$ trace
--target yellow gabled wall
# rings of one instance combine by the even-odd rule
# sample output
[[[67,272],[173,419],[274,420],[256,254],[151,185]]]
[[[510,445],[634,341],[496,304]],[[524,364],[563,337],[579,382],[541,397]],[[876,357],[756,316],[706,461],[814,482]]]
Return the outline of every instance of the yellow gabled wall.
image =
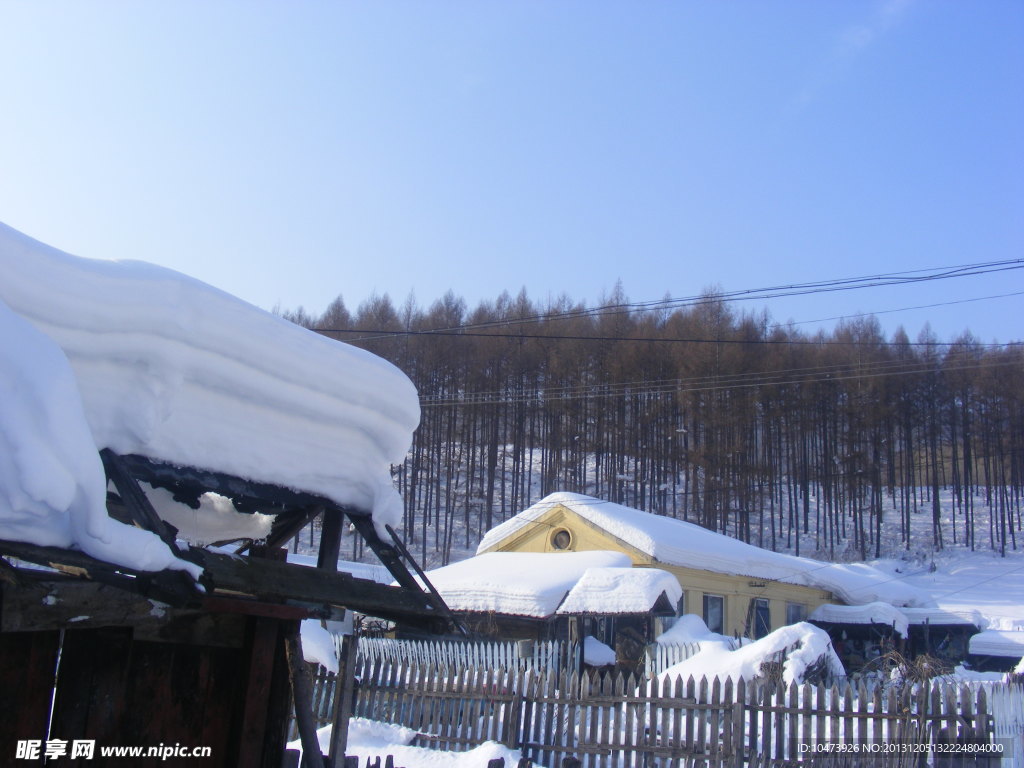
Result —
[[[752,598],[768,599],[771,630],[786,625],[787,602],[804,606],[806,615],[822,604],[838,602],[832,593],[814,588],[774,581],[684,567],[660,562],[584,518],[563,505],[556,505],[487,551],[541,552],[611,550],[626,553],[637,567],[656,567],[670,572],[677,577],[685,593],[685,612],[702,615],[704,594],[720,596],[725,600],[725,635],[743,635]],[[568,548],[559,549],[557,534],[563,531],[569,533]]]

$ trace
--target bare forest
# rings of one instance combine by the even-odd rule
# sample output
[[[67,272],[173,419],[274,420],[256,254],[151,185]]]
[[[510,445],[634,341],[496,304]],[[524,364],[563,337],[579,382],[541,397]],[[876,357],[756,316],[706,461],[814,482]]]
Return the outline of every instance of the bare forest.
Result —
[[[683,306],[629,304],[619,291],[592,309],[564,297],[540,305],[521,292],[470,308],[451,293],[424,310],[411,299],[398,307],[385,295],[372,298],[350,313],[339,296],[320,317],[286,311],[287,319],[381,355],[405,371],[419,389],[423,416],[407,461],[394,472],[407,506],[403,536],[423,561],[441,565],[475,547],[482,533],[554,490],[575,491],[686,520],[764,547],[834,559],[840,551],[866,560],[880,555],[883,537],[898,532],[900,547],[943,547],[953,543],[1003,552],[1018,547],[1024,479],[1024,352],[1020,344],[985,345],[966,333],[952,342],[939,342],[927,328],[912,339],[900,328],[888,339],[873,315],[840,322],[830,331],[809,335],[793,326],[772,325],[766,313],[737,312],[731,303],[710,293]],[[929,541],[912,541],[911,515],[930,516]],[[952,511],[939,509],[940,492],[952,497]]]

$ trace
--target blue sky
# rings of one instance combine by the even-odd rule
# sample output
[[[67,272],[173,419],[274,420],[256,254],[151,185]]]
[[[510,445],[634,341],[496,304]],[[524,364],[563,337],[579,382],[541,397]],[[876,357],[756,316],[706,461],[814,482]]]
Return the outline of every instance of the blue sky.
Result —
[[[539,301],[562,294],[593,304],[620,282],[632,301],[692,295],[712,286],[733,290],[1024,257],[1024,2],[929,0],[690,2],[344,2],[0,0],[0,221],[69,252],[94,258],[141,258],[188,273],[260,306],[321,311],[340,293],[351,309],[377,291],[401,303],[411,293],[425,307],[450,289],[473,303],[524,288]],[[810,321],[872,311],[889,333],[902,323],[913,338],[927,321],[943,341],[969,328],[983,341],[1024,340],[1024,295],[984,298],[1024,292],[1024,270],[992,275],[757,303],[777,321]],[[895,313],[888,310],[945,303],[942,307]]]

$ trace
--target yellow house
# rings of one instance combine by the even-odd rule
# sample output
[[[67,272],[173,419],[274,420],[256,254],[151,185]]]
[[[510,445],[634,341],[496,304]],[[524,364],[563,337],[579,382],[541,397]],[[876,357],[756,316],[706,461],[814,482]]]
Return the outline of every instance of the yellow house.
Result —
[[[802,621],[818,606],[829,603],[860,604],[881,600],[896,605],[918,605],[929,598],[865,564],[833,564],[764,550],[684,521],[656,515],[580,494],[554,493],[486,533],[476,552],[560,552],[611,550],[626,553],[636,567],[656,567],[675,574],[684,592],[676,613],[700,614],[711,631],[758,638],[784,625]]]

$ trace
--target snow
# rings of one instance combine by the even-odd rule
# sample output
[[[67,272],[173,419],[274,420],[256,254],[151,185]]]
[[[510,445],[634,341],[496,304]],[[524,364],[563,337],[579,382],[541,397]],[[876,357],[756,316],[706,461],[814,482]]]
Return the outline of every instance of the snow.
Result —
[[[615,650],[591,635],[584,637],[583,659],[585,664],[596,667],[614,665],[617,659]]]
[[[203,494],[199,500],[199,508],[195,509],[174,500],[172,493],[165,489],[153,487],[145,483],[140,483],[158,516],[178,529],[178,535],[194,545],[205,546],[218,542],[245,539],[259,540],[266,537],[270,532],[274,516],[260,513],[241,513],[236,510],[231,500],[219,494],[210,492]]]
[[[971,636],[969,643],[969,653],[980,655],[1019,658],[1024,657],[1024,631],[987,630]]]
[[[394,583],[394,577],[386,567],[380,564],[358,562],[339,559],[337,563],[337,571],[350,574],[358,578],[364,579],[387,585]],[[288,553],[286,562],[311,567],[317,567],[318,557],[294,553]]]
[[[541,618],[553,615],[570,590],[577,584],[588,569],[614,567],[631,570],[631,560],[622,553],[603,551],[561,553],[487,553],[427,572],[427,577],[451,609],[457,611],[489,612]]]
[[[146,263],[90,260],[67,255],[0,224],[0,300],[5,341],[1,523],[4,536],[34,543],[77,547],[111,562],[142,569],[184,568],[157,539],[107,521],[98,448],[145,456],[170,463],[203,468],[325,496],[338,503],[372,512],[378,532],[385,536],[384,524],[399,525],[403,505],[390,479],[390,465],[403,461],[419,418],[418,398],[410,380],[393,365],[365,351],[319,336],[184,275]]]
[[[591,613],[610,614],[643,613],[650,611],[662,594],[666,595],[670,607],[674,608],[682,595],[682,588],[677,578],[669,572],[652,568],[594,567],[587,569],[572,588],[558,609],[558,614],[578,614]],[[558,558],[564,553],[551,555]]]
[[[845,603],[860,604],[882,601],[899,606],[933,606],[927,593],[863,563],[843,564],[825,563],[802,557],[768,551],[681,520],[656,515],[580,494],[559,492],[546,497],[524,511],[487,532],[477,549],[478,554],[485,552],[534,521],[554,506],[563,505],[598,527],[627,543],[660,563],[729,574],[734,574],[809,586],[830,591]]]
[[[688,643],[719,643],[727,647],[732,647],[733,640],[728,636],[712,632],[701,617],[695,614],[684,614],[678,618],[670,628],[656,638],[657,643],[670,645]]]
[[[752,680],[761,674],[761,665],[781,653],[786,653],[782,671],[784,683],[802,682],[809,667],[824,657],[832,674],[843,676],[846,672],[834,651],[827,633],[808,623],[800,623],[783,627],[760,639],[733,650],[723,643],[705,642],[696,654],[664,671],[659,677],[663,684],[680,676],[684,679],[693,678]]]
[[[945,612],[970,619],[982,629],[1005,630],[1024,630],[1024,550],[1007,552],[1005,558],[981,544],[975,552],[960,546],[949,546],[941,552],[929,553],[929,563],[886,560],[875,562],[873,566],[892,574],[892,578],[899,579],[932,595],[936,605]]]
[[[815,609],[808,618],[813,621],[840,624],[880,624],[893,627],[895,632],[903,637],[908,637],[909,621],[906,615],[899,609],[887,603],[879,602],[873,602],[865,605],[843,606],[826,604]]]
[[[936,625],[984,626],[985,620],[978,610],[973,609],[952,611],[941,608],[901,608],[900,610],[906,617],[910,625],[921,625],[925,624]]]
[[[358,756],[360,766],[379,758],[382,764],[388,755],[394,756],[394,765],[421,768],[480,768],[492,760],[503,758],[507,766],[517,766],[522,757],[522,753],[495,742],[487,742],[467,751],[455,752],[408,746],[417,734],[414,730],[400,726],[358,718],[350,718],[346,756]],[[328,755],[332,728],[327,726],[316,731],[322,754]],[[301,741],[288,742],[287,748],[302,752]],[[539,768],[544,767],[534,763]]]
[[[106,481],[104,471],[89,429],[73,373],[66,356],[55,343],[0,302],[0,389],[4,393],[0,400],[0,537],[44,546],[75,547],[98,559],[138,570],[182,569],[198,577],[198,567],[178,559],[161,539],[148,532],[119,523],[106,514]]]
[[[339,666],[335,642],[332,634],[322,626],[318,619],[304,619],[300,625],[300,639],[304,661],[319,664],[334,674],[338,674]]]

